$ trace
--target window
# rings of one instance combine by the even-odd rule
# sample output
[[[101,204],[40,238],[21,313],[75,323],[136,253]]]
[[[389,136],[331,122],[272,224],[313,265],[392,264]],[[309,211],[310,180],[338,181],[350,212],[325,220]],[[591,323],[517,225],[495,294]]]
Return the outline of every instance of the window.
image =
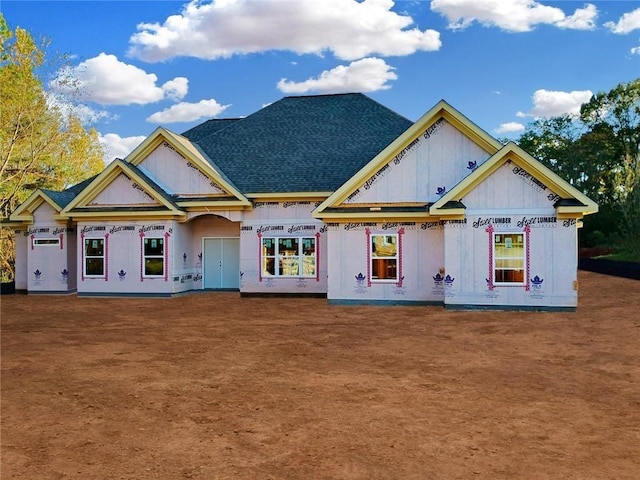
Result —
[[[398,235],[371,235],[371,281],[398,281],[398,251],[397,247],[398,241]]]
[[[262,276],[299,277],[315,277],[316,273],[316,239],[312,237],[289,237],[285,238],[262,238]]]
[[[84,245],[85,260],[84,265],[84,272],[85,276],[104,276],[105,259],[104,254],[104,238],[86,238]]]
[[[36,246],[57,246],[61,243],[59,238],[36,238],[38,239],[33,239],[33,245]]]
[[[494,262],[494,284],[499,285],[525,285],[525,233],[505,233],[501,232],[493,234]]]
[[[144,276],[164,276],[164,238],[144,238]]]

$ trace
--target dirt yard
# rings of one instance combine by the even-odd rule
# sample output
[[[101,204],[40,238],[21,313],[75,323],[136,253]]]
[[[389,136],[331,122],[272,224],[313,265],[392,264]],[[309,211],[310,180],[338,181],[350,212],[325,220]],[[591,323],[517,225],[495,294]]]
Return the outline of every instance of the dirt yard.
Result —
[[[437,307],[337,307],[321,299],[241,298],[235,293],[202,293],[171,299],[111,299],[10,295],[1,298],[2,372],[1,479],[14,479],[306,479],[640,479],[640,282],[580,271],[580,300],[578,313],[449,312]]]

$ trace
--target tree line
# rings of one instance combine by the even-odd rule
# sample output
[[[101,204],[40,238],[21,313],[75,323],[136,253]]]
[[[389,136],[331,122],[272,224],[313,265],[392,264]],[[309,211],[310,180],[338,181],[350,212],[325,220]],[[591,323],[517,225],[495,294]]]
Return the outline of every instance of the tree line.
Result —
[[[599,204],[599,214],[585,217],[580,239],[581,245],[587,247],[609,247],[623,252],[640,262],[640,77],[627,83],[621,83],[610,91],[597,93],[586,103],[581,106],[579,115],[565,115],[538,119],[528,126],[517,142],[524,149]]]

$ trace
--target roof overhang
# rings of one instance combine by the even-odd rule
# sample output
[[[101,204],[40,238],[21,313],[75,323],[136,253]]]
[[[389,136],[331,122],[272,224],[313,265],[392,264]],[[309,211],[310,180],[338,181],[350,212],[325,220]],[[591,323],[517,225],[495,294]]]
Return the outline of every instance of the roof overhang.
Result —
[[[581,216],[596,213],[599,205],[585,195],[527,153],[514,143],[510,142],[497,152],[433,204],[429,209],[431,214],[446,217],[460,215],[458,209],[447,207],[453,202],[461,202],[464,197],[508,161],[524,169],[533,177],[552,190],[561,197],[561,201],[555,203],[558,215]]]
[[[319,216],[326,208],[335,207],[341,204],[370,177],[393,159],[417,138],[439,121],[443,119],[460,131],[480,147],[492,155],[502,147],[501,143],[479,127],[442,99],[401,135],[378,154],[366,165],[314,210]]]

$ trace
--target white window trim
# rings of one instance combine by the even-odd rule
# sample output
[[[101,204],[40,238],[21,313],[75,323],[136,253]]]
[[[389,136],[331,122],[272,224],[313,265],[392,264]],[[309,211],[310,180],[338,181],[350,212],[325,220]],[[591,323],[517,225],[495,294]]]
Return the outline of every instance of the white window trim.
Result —
[[[59,247],[60,243],[60,239],[59,238],[49,237],[44,237],[40,238],[34,238],[33,241],[33,245],[36,247]],[[44,240],[48,242],[49,243],[39,243],[39,242]]]
[[[84,237],[84,244],[82,245],[83,251],[83,266],[82,266],[85,279],[86,278],[106,278],[106,263],[107,261],[105,248],[106,246],[106,237]],[[87,274],[87,259],[91,259],[94,258],[103,258],[103,273],[98,275],[94,274]],[[93,240],[102,240],[103,244],[103,254],[100,256],[94,255],[88,256],[86,250],[86,243]]]
[[[370,283],[388,283],[397,284],[399,280],[400,264],[399,247],[400,237],[398,233],[375,233],[371,232],[368,248],[369,248],[370,265],[369,266],[371,274]],[[390,237],[395,237],[396,252],[395,256],[383,257],[374,257],[373,246],[374,238],[379,236]],[[373,263],[375,259],[396,260],[396,275],[392,278],[385,278],[382,279],[373,277]]]
[[[261,274],[263,278],[316,278],[316,274],[318,266],[317,257],[318,248],[316,236],[286,236],[272,237],[261,237],[261,255],[260,264]],[[298,239],[298,256],[297,254],[300,275],[279,275],[279,261],[280,257],[279,252],[279,239]],[[304,240],[312,240],[314,245],[314,251],[313,255],[314,261],[314,273],[306,275],[304,273],[304,257],[310,257],[303,254],[304,249],[303,244]],[[266,255],[262,252],[264,243],[262,242],[269,239],[275,241],[275,251],[274,255]],[[272,275],[264,271],[264,260],[270,258],[274,259],[274,274]],[[295,258],[297,257],[292,255],[291,257]]]
[[[517,287],[526,286],[526,281],[528,273],[527,270],[527,263],[526,259],[527,251],[527,244],[526,246],[527,237],[524,231],[494,231],[491,238],[492,242],[491,246],[493,255],[492,276],[494,280],[492,285],[507,287]],[[495,274],[497,270],[516,270],[512,268],[498,269],[496,266],[498,259],[505,259],[503,258],[514,259],[521,259],[523,267],[523,282],[501,282],[495,281],[496,276]],[[497,257],[496,252],[496,235],[522,235],[523,240],[522,245],[522,257]]]
[[[166,246],[165,241],[165,237],[149,237],[145,236],[143,243],[142,259],[143,265],[142,264],[143,272],[143,278],[165,278],[165,271],[167,267],[165,260],[165,250]],[[146,255],[144,251],[145,242],[148,240],[154,240],[152,239],[162,240],[163,244],[163,253],[160,255]],[[152,275],[146,273],[146,259],[156,259],[159,258],[162,260],[163,268],[161,274]]]

